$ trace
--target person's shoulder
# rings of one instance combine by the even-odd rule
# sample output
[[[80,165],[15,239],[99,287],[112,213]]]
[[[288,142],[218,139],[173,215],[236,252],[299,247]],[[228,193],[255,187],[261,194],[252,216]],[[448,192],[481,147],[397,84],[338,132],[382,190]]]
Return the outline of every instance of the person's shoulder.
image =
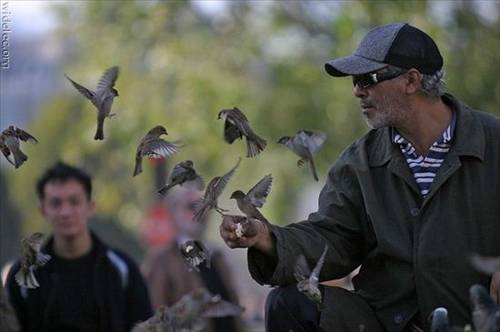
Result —
[[[137,265],[135,261],[127,254],[123,251],[117,248],[111,247],[106,247],[105,252],[106,256],[113,264],[117,265],[121,265],[125,264],[128,267],[137,267]]]
[[[497,115],[492,113],[476,110],[471,110],[474,115],[481,123],[485,129],[492,130],[494,134],[500,136],[500,116]]]
[[[381,128],[379,129],[373,129],[369,131],[352,143],[342,151],[338,158],[332,167],[332,169],[349,168],[363,169],[368,167],[370,158],[371,151],[377,147],[386,135],[385,131],[389,128]]]
[[[5,285],[12,284],[12,283],[17,285],[17,282],[15,282],[15,274],[20,270],[21,266],[21,261],[19,258],[12,263],[8,269],[8,271],[5,282],[7,284]]]

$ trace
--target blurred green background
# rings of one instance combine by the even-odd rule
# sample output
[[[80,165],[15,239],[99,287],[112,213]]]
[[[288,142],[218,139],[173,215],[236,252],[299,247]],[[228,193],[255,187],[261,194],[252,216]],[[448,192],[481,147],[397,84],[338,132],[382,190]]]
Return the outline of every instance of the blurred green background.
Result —
[[[50,32],[32,37],[33,44],[42,44],[44,55],[53,60],[51,70],[36,84],[27,84],[8,107],[2,104],[2,129],[11,124],[23,127],[39,139],[39,145],[23,145],[30,160],[17,171],[2,161],[1,174],[1,264],[17,256],[17,245],[21,234],[48,229],[38,213],[34,184],[44,169],[60,159],[84,168],[93,176],[98,215],[94,224],[139,261],[142,257],[145,245],[136,239],[146,209],[157,199],[154,167],[147,162],[142,175],[132,178],[135,148],[141,137],[156,124],[166,125],[171,140],[182,139],[186,145],[181,152],[167,161],[167,168],[185,159],[192,159],[198,171],[208,180],[227,171],[245,151],[245,144],[240,141],[228,146],[222,139],[223,122],[216,120],[219,109],[237,106],[245,112],[256,132],[268,140],[268,148],[257,158],[244,160],[221,199],[221,207],[235,209],[234,202],[227,199],[234,189],[247,190],[265,174],[272,173],[274,182],[269,199],[262,211],[272,222],[283,224],[299,220],[315,209],[317,194],[329,168],[343,149],[368,130],[360,114],[358,104],[353,95],[350,78],[334,79],[324,72],[323,63],[330,58],[351,54],[366,31],[377,25],[404,20],[429,33],[436,41],[445,59],[446,81],[450,92],[476,109],[500,114],[500,3],[496,1],[176,1],[130,1],[51,1],[38,15],[50,15],[56,23]],[[113,105],[117,116],[105,121],[105,141],[93,141],[96,119],[94,107],[73,89],[65,79],[64,72],[83,85],[93,87],[104,70],[113,65],[121,66],[121,73],[116,86],[120,94]],[[328,141],[316,157],[321,183],[315,184],[308,170],[296,168],[296,156],[275,142],[278,137],[292,134],[302,128],[322,130],[328,134]],[[49,89],[30,115],[6,123],[7,113],[23,114],[22,100],[42,88]],[[2,69],[2,86],[16,79],[15,59],[27,50],[21,46],[17,54],[12,53],[13,69]],[[36,61],[37,53],[24,55],[23,72],[30,76],[30,61]],[[218,216],[214,215],[211,232],[212,238],[217,239]],[[244,255],[240,254],[240,263],[244,273]]]

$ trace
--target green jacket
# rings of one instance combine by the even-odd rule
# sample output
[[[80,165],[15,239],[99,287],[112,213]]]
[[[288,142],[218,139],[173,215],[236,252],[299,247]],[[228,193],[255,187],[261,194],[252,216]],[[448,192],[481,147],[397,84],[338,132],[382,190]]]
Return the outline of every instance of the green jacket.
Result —
[[[249,271],[254,279],[262,284],[285,285],[294,283],[293,268],[298,254],[304,254],[311,266],[318,260],[326,242],[330,245],[319,280],[327,280],[344,277],[362,263],[361,271],[353,280],[355,291],[371,305],[380,321],[388,331],[402,331],[404,326],[418,310],[424,323],[433,309],[440,306],[447,307],[452,325],[462,325],[471,322],[468,288],[477,282],[489,288],[490,278],[475,271],[467,259],[471,253],[492,256],[500,256],[500,118],[491,114],[474,111],[450,95],[444,95],[443,99],[457,114],[457,123],[451,148],[438,172],[426,199],[422,199],[413,176],[399,148],[392,143],[389,127],[372,130],[345,150],[329,172],[326,184],[320,194],[318,211],[310,215],[308,220],[283,227],[271,226],[276,242],[278,262],[253,249],[248,250]],[[328,331],[329,317],[322,317],[320,325]],[[327,307],[330,300],[326,291],[324,301]]]

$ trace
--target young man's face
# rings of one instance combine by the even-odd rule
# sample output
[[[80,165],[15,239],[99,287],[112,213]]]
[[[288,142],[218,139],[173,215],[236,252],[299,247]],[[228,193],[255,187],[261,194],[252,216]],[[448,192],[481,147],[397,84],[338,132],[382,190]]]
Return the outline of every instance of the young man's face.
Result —
[[[88,199],[83,185],[75,179],[69,179],[65,181],[51,181],[46,184],[44,188],[44,197],[40,207],[41,212],[47,221],[52,225],[54,236],[59,237],[74,237],[86,232],[88,219],[95,213],[95,203]]]

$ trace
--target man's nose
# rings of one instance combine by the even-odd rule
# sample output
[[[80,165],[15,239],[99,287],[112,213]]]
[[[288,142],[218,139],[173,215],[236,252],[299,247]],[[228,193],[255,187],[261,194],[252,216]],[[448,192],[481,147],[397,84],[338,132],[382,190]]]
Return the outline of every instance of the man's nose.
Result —
[[[361,99],[367,96],[367,89],[363,88],[360,87],[359,84],[357,84],[353,86],[353,92],[354,96]]]
[[[59,211],[60,214],[63,215],[68,215],[72,213],[73,211],[73,207],[68,202],[64,202],[66,203],[63,203]]]

